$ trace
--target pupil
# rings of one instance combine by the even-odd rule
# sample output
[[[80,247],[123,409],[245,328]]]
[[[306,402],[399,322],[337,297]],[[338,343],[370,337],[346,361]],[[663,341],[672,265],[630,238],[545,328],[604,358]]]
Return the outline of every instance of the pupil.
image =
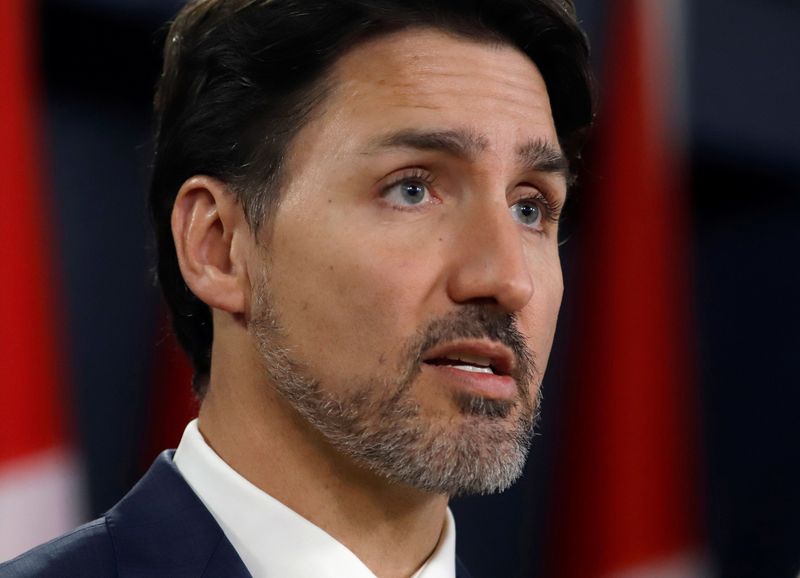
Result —
[[[534,204],[526,204],[518,204],[516,208],[520,220],[526,224],[533,224],[538,220],[540,211],[539,207]]]
[[[420,197],[424,194],[423,187],[417,184],[406,184],[405,187],[405,192],[409,197],[414,198]]]

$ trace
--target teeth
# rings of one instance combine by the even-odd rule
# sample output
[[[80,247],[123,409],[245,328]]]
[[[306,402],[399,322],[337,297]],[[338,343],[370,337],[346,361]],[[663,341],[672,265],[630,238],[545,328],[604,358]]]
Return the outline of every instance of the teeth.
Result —
[[[446,357],[455,361],[460,361],[474,365],[480,366],[488,368],[491,364],[491,359],[487,357],[469,355],[467,354],[459,354],[457,355],[450,356]]]
[[[472,365],[453,365],[450,367],[464,371],[477,373],[490,374],[494,373],[490,367],[480,367]]]

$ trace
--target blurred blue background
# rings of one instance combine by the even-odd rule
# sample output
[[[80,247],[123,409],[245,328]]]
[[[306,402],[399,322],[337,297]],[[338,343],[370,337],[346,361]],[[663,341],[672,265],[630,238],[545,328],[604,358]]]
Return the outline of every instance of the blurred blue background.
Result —
[[[697,441],[702,464],[709,555],[716,574],[721,577],[794,578],[800,569],[800,381],[796,375],[800,356],[800,72],[800,3],[789,0],[701,0],[687,4],[688,195],[691,212],[694,286],[703,441]],[[46,0],[40,3],[41,74],[46,100],[47,179],[53,192],[69,335],[70,383],[74,386],[79,442],[85,460],[92,516],[111,506],[141,473],[154,369],[153,344],[163,336],[159,295],[151,274],[152,252],[144,203],[150,154],[150,103],[159,68],[163,26],[181,3],[167,0]],[[552,369],[546,379],[544,420],[524,480],[502,496],[459,500],[455,505],[461,555],[478,576],[545,576],[538,562],[547,530],[541,523],[547,508],[559,404],[558,381],[567,335],[558,337]],[[602,87],[607,15],[613,0],[578,0],[578,11],[590,35]],[[580,238],[563,249],[568,280]],[[569,319],[571,304],[568,291],[563,317]]]

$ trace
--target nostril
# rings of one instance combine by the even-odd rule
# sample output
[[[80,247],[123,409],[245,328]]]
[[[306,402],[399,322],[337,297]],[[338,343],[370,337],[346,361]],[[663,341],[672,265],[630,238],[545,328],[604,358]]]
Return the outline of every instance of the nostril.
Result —
[[[465,304],[484,306],[495,306],[499,305],[498,300],[494,297],[475,297],[464,303]]]

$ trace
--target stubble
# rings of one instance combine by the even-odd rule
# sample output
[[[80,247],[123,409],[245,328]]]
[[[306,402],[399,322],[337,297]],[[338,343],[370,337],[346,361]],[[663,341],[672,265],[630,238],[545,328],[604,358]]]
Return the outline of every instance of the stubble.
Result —
[[[291,349],[266,285],[263,281],[255,289],[250,329],[263,360],[268,380],[296,411],[340,453],[385,479],[429,492],[450,495],[485,494],[503,491],[515,482],[522,473],[539,413],[539,373],[512,316],[483,305],[465,305],[421,329],[405,346],[396,371],[389,376],[383,375],[344,384],[321,383]],[[413,386],[422,368],[422,354],[439,343],[470,338],[486,338],[503,343],[513,351],[516,359],[514,378],[517,384],[517,396],[512,400],[495,400],[454,392],[452,401],[460,419],[447,419],[426,413],[412,394]]]

